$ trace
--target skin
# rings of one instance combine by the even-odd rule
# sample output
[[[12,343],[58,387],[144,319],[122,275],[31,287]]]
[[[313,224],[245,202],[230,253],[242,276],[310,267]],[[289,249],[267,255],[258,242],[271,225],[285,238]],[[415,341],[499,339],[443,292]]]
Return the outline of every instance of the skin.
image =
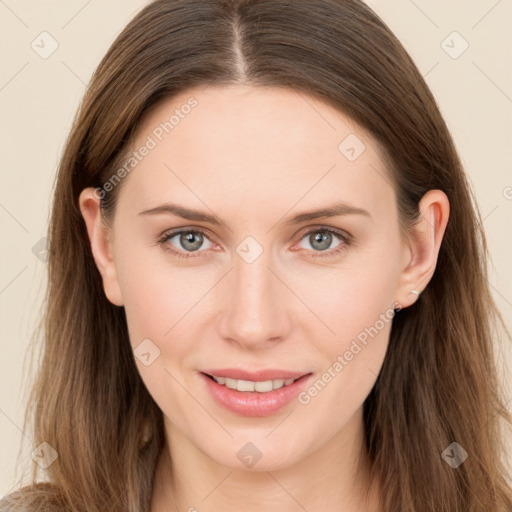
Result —
[[[427,285],[433,273],[449,214],[448,197],[438,189],[427,192],[420,202],[422,217],[409,238],[400,233],[395,195],[377,143],[346,116],[322,102],[290,90],[233,85],[195,88],[171,99],[149,112],[140,124],[133,148],[140,148],[154,129],[192,96],[199,102],[123,180],[113,224],[104,227],[99,212],[98,193],[89,187],[80,194],[80,206],[108,300],[125,308],[132,348],[148,338],[161,353],[148,367],[135,358],[142,380],[164,414],[167,442],[157,467],[151,511],[188,510],[205,511],[380,511],[381,492],[377,479],[365,501],[369,467],[363,440],[362,408],[382,366],[393,321],[388,321],[307,405],[294,400],[283,409],[267,417],[245,417],[226,410],[212,400],[197,371],[209,368],[238,367],[252,370],[274,368],[313,372],[316,380],[350,348],[353,339],[398,304],[403,308],[410,306]],[[168,201],[219,216],[226,226],[186,220],[172,214],[142,215],[138,214]],[[369,212],[309,220],[287,227],[286,220],[296,214],[324,207],[341,201]],[[202,229],[206,234],[195,247],[181,244],[179,235],[159,245],[162,234],[176,228]],[[337,147],[350,134],[356,135],[366,148],[355,161],[350,161]],[[249,264],[236,251],[247,236],[253,236],[264,252]],[[263,454],[260,460],[249,469],[237,457],[237,452],[249,441]],[[325,226],[349,233],[353,240],[348,245],[335,235],[322,246],[313,236]],[[163,249],[165,245],[192,257],[180,258]]]

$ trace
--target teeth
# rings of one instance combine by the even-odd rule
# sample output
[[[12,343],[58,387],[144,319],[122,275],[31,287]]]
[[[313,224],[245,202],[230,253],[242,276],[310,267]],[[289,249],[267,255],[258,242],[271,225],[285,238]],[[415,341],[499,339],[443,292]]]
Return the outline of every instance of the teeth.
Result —
[[[213,376],[214,380],[219,384],[224,385],[229,388],[244,392],[268,392],[291,384],[297,379],[280,379],[258,382],[220,377]]]

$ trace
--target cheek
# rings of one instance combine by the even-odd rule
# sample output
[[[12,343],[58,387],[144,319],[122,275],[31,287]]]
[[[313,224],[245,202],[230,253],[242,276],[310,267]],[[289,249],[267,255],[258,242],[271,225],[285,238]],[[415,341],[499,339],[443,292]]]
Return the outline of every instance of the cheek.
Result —
[[[161,343],[172,334],[174,329],[180,326],[181,321],[186,323],[188,314],[207,292],[209,288],[206,275],[198,268],[181,268],[157,246],[147,248],[132,248],[116,265],[120,288],[122,293],[131,340],[134,345],[140,340],[146,338],[157,340]],[[120,247],[121,254],[124,249]]]
[[[379,332],[385,331],[385,325],[389,324],[389,317],[393,315],[393,306],[400,269],[400,259],[394,245],[390,243],[389,250],[376,248],[380,245],[375,242],[375,248],[349,252],[337,266],[323,267],[311,265],[307,268],[293,270],[287,277],[294,283],[294,290],[303,300],[309,312],[303,317],[309,319],[305,324],[310,331],[308,338],[317,341],[321,346],[321,352],[332,357],[347,350],[352,340],[359,336],[364,339],[364,333],[376,326]],[[387,318],[384,326],[381,320],[383,313]]]
[[[316,270],[316,275],[304,277],[307,273],[298,273],[302,278],[297,282],[299,295],[307,298],[307,306],[316,315],[309,315],[307,339],[314,340],[315,348],[324,364],[319,371],[319,378],[303,395],[301,401],[305,406],[313,402],[321,415],[334,413],[338,420],[338,427],[360,407],[371,390],[381,369],[387,349],[394,313],[393,305],[399,272],[399,259],[390,243],[389,250],[362,251],[349,257],[335,270]]]
[[[133,348],[137,367],[144,384],[161,409],[167,414],[171,414],[169,404],[185,404],[190,398],[177,382],[183,382],[180,368],[187,367],[189,358],[196,352],[192,341],[198,338],[195,320],[201,313],[201,299],[211,287],[198,270],[178,268],[164,257],[154,258],[155,248],[138,251],[133,249],[117,266],[118,276],[123,297],[130,342]],[[175,419],[185,418],[184,409],[179,413]]]
[[[321,336],[318,319],[312,319],[307,337],[312,340],[318,353],[318,360],[324,363],[318,370],[317,377],[311,384],[298,398],[300,403],[304,406],[305,422],[311,421],[313,429],[316,421],[307,417],[323,418],[323,438],[328,439],[344,428],[361,407],[375,384],[386,354],[394,315],[393,302],[393,280],[389,277],[361,271],[360,275],[349,272],[344,279],[324,281],[328,293],[320,294],[317,289],[310,298],[311,307],[316,309],[329,329],[321,328]]]

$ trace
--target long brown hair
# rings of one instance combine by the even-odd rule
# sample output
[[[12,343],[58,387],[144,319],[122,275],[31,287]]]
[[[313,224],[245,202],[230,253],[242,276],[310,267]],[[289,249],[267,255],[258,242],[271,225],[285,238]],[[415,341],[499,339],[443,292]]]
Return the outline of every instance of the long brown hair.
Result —
[[[242,83],[257,86],[285,87],[322,99],[366,129],[385,150],[403,225],[412,226],[418,217],[418,202],[429,189],[444,190],[450,201],[450,216],[434,275],[417,302],[394,317],[388,351],[379,378],[364,404],[365,435],[373,473],[381,476],[385,512],[503,512],[512,510],[512,492],[506,474],[502,426],[510,426],[511,418],[505,409],[493,356],[493,343],[503,322],[489,292],[486,273],[487,249],[479,213],[449,132],[432,95],[413,61],[386,25],[361,0],[157,0],[142,9],[117,38],[95,72],[76,117],[58,169],[48,235],[48,284],[41,363],[24,422],[33,422],[33,446],[46,441],[59,456],[44,472],[46,482],[40,482],[37,463],[32,466],[32,483],[5,498],[1,510],[93,512],[149,510],[155,466],[165,442],[162,414],[139,377],[130,344],[124,310],[107,301],[78,204],[79,193],[88,186],[100,187],[115,173],[143,115],[163,100],[196,85]],[[457,469],[450,467],[440,454],[455,441],[470,455]],[[104,218],[111,218],[121,186],[116,186],[101,203]]]

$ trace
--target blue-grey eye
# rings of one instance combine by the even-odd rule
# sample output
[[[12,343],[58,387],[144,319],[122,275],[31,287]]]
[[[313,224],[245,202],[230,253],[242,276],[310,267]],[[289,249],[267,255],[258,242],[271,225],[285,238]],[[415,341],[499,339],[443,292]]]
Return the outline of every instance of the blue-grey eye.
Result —
[[[172,245],[178,249],[187,251],[192,252],[208,248],[202,247],[202,246],[205,241],[209,241],[202,233],[194,231],[182,231],[174,234],[170,236],[167,240]],[[171,242],[171,240],[176,239],[177,237],[179,246]]]
[[[302,240],[307,240],[311,247],[304,247],[307,249],[312,249],[316,251],[324,251],[331,248],[332,243],[334,238],[338,238],[340,240],[340,244],[344,242],[339,236],[332,232],[324,229],[319,229],[309,232]]]

